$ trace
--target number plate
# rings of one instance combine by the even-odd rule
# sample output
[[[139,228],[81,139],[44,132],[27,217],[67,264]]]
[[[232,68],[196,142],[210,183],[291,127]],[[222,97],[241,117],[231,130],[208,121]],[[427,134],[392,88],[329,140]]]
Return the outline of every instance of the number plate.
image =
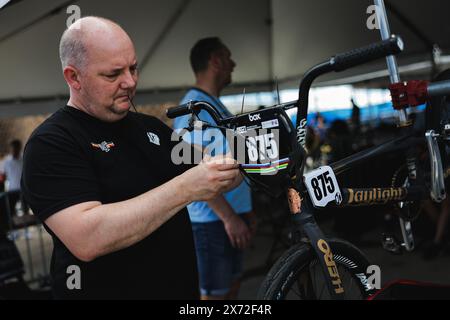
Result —
[[[342,201],[342,196],[334,173],[331,167],[327,166],[319,167],[319,168],[304,175],[304,181],[311,199],[315,207],[325,207],[329,203],[334,201],[339,205]]]

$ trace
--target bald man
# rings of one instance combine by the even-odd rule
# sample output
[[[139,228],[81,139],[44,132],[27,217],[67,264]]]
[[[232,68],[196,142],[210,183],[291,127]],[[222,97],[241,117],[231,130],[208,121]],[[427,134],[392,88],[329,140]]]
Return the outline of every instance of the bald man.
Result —
[[[238,168],[232,159],[213,158],[196,166],[176,165],[171,161],[171,150],[177,142],[171,141],[172,131],[158,119],[129,111],[136,89],[138,77],[136,53],[132,42],[124,30],[114,22],[99,17],[85,17],[75,23],[63,33],[60,43],[60,55],[64,77],[70,89],[70,98],[66,106],[55,113],[34,131],[25,148],[22,190],[33,211],[53,238],[54,245],[51,269],[52,287],[55,298],[112,299],[136,298],[141,299],[197,299],[199,295],[197,269],[190,222],[185,206],[193,201],[210,200],[241,183]]]

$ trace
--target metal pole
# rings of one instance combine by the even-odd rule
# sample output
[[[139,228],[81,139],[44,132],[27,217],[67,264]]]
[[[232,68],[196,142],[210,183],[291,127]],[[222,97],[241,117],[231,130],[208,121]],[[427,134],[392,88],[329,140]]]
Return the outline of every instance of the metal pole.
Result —
[[[386,8],[385,10],[384,0],[374,0],[375,6],[376,4],[376,9],[377,17],[380,29],[382,40],[386,40],[391,36],[389,24],[387,19]],[[386,58],[389,72],[390,76],[390,83],[396,83],[400,82],[400,78],[398,68],[397,61],[394,55],[391,55]],[[401,127],[408,123],[408,116],[405,110],[399,110],[398,113]]]
[[[32,258],[32,254],[29,236],[29,227],[25,227],[24,230],[24,236],[26,244],[27,252],[28,264],[29,262],[30,281],[36,280],[35,279],[34,274],[34,270]]]
[[[384,4],[384,0],[374,0],[376,7],[376,12],[382,38],[384,40],[390,37],[390,30],[387,18],[386,10]],[[404,242],[403,244],[408,252],[414,250],[414,240],[410,221],[406,221],[399,217],[399,221],[401,228]],[[396,83],[400,82],[400,78],[396,58],[392,55],[387,57],[387,62],[391,83]],[[408,167],[408,176],[410,182],[416,179],[416,159],[413,149],[407,150],[406,160]],[[412,122],[409,121],[406,109],[398,110],[399,124],[403,131],[408,132],[412,130],[411,126]]]
[[[47,264],[46,256],[45,251],[45,245],[43,237],[43,226],[40,224],[38,224],[37,227],[39,232],[39,236],[41,251],[41,255],[43,270],[44,279],[46,279],[49,273],[48,271]]]

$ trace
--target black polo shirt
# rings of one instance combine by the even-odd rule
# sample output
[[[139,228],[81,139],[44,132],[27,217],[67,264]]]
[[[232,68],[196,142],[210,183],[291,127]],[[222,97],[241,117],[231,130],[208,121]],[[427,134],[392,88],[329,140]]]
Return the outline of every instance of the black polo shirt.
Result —
[[[76,204],[89,201],[99,201],[104,204],[112,203],[130,199],[159,186],[185,171],[189,167],[182,165],[174,165],[171,159],[171,149],[178,141],[171,141],[172,130],[156,118],[131,112],[121,121],[110,123],[103,122],[77,109],[66,106],[55,113],[34,131],[25,148],[22,187],[23,193],[34,213],[43,222],[54,213]],[[97,298],[188,299],[198,299],[198,280],[193,239],[187,210],[183,209],[167,222],[143,240],[132,246],[98,258],[88,263],[78,260],[48,228],[54,243],[51,270],[53,292],[56,298]],[[81,289],[68,290],[67,281],[74,272],[67,268],[72,265],[79,266],[81,273]]]

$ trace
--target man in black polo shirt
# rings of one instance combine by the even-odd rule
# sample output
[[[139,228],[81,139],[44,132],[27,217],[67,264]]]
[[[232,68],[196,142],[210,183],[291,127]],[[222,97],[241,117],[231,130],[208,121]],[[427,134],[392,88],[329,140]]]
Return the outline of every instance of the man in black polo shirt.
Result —
[[[79,20],[64,32],[59,46],[64,77],[70,89],[70,98],[66,106],[47,119],[31,136],[25,149],[22,190],[33,211],[44,223],[46,228],[53,238],[54,246],[51,269],[53,291],[56,298],[91,298],[194,299],[199,297],[195,254],[189,218],[185,206],[195,200],[207,200],[237,185],[240,181],[237,165],[230,159],[211,159],[196,166],[174,165],[171,158],[171,150],[178,141],[171,141],[172,131],[160,121],[152,117],[130,112],[130,97],[134,96],[138,78],[135,51],[132,41],[121,27],[109,20],[93,17],[87,17]]]

